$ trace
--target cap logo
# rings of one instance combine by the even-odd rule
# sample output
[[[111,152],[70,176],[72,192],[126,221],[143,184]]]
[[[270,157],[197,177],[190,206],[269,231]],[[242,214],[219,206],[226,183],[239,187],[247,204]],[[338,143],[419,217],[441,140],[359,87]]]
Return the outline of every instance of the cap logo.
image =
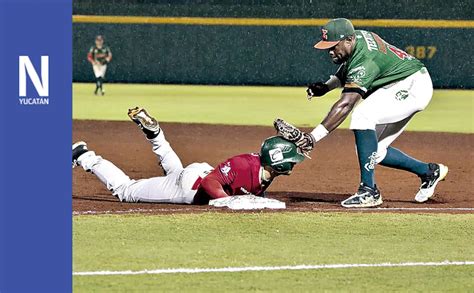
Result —
[[[272,162],[275,162],[283,160],[284,158],[282,150],[278,148],[277,148],[269,151],[270,158]]]
[[[325,29],[321,29],[322,33],[322,38],[323,40],[327,40],[327,36],[328,30]]]

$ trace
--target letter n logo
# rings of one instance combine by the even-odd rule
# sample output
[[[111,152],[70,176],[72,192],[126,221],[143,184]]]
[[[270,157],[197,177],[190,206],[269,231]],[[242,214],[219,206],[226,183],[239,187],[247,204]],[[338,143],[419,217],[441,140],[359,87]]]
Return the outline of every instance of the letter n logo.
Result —
[[[41,56],[41,80],[31,61],[29,56],[19,56],[19,97],[26,97],[26,75],[27,73],[36,90],[39,96],[44,97],[49,96],[49,56]]]

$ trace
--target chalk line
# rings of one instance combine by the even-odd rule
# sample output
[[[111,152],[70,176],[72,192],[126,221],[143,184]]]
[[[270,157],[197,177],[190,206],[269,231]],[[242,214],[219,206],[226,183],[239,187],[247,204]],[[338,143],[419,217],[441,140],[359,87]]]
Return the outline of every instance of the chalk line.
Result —
[[[447,260],[442,262],[413,262],[393,263],[387,262],[383,263],[361,264],[331,264],[309,265],[275,266],[261,266],[239,267],[209,268],[177,268],[159,269],[134,271],[130,270],[122,271],[94,271],[74,272],[73,276],[96,276],[119,275],[146,275],[169,274],[184,274],[213,273],[231,273],[238,272],[261,271],[303,270],[336,269],[361,268],[384,267],[409,267],[432,266],[461,266],[474,265],[474,261],[449,261]]]
[[[406,207],[368,208],[355,208],[351,209],[335,208],[311,208],[291,207],[286,210],[290,211],[304,211],[327,212],[341,212],[368,211],[373,212],[378,211],[382,212],[397,211],[425,211],[429,212],[444,211],[466,211],[464,212],[473,211],[474,213],[474,208],[465,207],[453,208],[447,207],[443,208],[423,207],[414,207],[410,208]],[[189,212],[212,211],[219,211],[224,209],[211,208],[213,209],[201,208],[173,208],[140,209],[114,210],[96,211],[92,210],[86,211],[73,211],[73,216],[82,215],[90,215],[113,214],[120,214],[143,213],[166,212],[170,213],[175,212]],[[284,209],[279,211],[285,211]]]

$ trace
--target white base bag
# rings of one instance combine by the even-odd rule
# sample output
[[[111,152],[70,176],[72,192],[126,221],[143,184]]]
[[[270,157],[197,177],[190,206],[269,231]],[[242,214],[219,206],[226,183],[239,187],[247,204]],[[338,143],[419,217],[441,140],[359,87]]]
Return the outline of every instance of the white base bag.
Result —
[[[209,201],[209,206],[220,207],[227,207],[233,210],[247,210],[266,209],[264,208],[273,209],[285,209],[287,205],[283,202],[279,201],[275,199],[264,198],[253,195],[244,195],[240,196],[231,196],[223,198],[216,199]]]

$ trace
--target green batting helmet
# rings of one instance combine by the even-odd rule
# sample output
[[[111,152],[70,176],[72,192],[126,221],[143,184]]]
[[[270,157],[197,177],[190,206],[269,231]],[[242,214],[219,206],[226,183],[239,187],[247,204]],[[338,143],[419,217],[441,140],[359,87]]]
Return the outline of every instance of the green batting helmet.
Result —
[[[304,160],[304,155],[300,152],[298,148],[294,143],[287,140],[279,136],[274,136],[266,139],[263,143],[261,147],[260,156],[262,166],[269,166],[277,172],[284,174],[290,172],[292,169],[294,164],[298,163]]]

